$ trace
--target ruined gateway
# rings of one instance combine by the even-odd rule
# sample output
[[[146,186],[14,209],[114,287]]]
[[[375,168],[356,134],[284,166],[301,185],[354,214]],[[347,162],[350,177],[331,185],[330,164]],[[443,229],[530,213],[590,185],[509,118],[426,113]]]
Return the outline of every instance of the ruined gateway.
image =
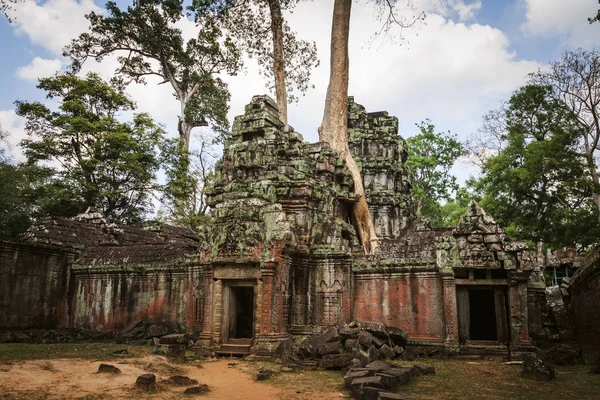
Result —
[[[295,130],[280,121],[275,102],[266,96],[255,96],[235,122],[206,199],[212,210],[212,222],[199,236],[184,229],[161,224],[142,228],[112,225],[91,211],[74,220],[54,219],[31,230],[21,243],[0,243],[0,273],[8,278],[0,280],[0,329],[54,328],[67,327],[117,331],[138,320],[175,322],[201,334],[197,344],[218,352],[270,356],[282,341],[302,338],[320,332],[324,326],[352,319],[379,322],[404,329],[413,344],[443,346],[462,351],[517,351],[530,349],[530,330],[542,331],[539,311],[544,299],[544,285],[540,270],[542,260],[523,243],[511,241],[493,219],[474,202],[455,228],[432,229],[415,217],[405,142],[398,134],[398,120],[384,112],[370,113],[349,98],[349,131],[351,151],[360,167],[381,247],[373,257],[364,255],[349,217],[356,198],[351,177],[341,158],[324,143],[307,144]]]

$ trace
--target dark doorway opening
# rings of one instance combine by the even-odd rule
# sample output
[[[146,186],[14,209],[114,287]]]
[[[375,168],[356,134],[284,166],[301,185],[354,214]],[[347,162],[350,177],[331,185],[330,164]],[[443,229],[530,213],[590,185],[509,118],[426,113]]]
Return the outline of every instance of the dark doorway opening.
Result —
[[[498,334],[495,307],[495,297],[493,289],[470,289],[469,294],[470,324],[470,340],[490,340],[494,341],[498,340]]]
[[[253,336],[253,330],[254,290],[253,286],[230,286],[229,303],[229,313],[230,320],[228,336],[229,339],[251,339]]]

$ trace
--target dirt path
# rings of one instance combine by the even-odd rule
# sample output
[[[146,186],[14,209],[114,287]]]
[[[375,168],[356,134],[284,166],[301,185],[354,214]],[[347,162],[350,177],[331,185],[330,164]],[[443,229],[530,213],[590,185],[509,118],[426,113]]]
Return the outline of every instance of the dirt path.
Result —
[[[242,371],[243,362],[231,368],[227,365],[231,360],[224,359],[203,364],[199,367],[175,364],[171,364],[163,357],[153,356],[139,359],[132,359],[109,363],[118,367],[123,373],[116,375],[96,373],[101,362],[77,359],[36,360],[0,366],[0,398],[32,398],[69,399],[86,397],[88,399],[122,399],[137,398],[168,399],[181,398],[185,387],[172,387],[160,382],[173,375],[185,375],[209,386],[211,392],[200,397],[205,399],[226,400],[236,399],[245,400],[255,400],[289,398],[283,391],[264,383],[257,382],[248,374]],[[158,393],[146,394],[133,388],[136,379],[139,375],[149,372],[155,373],[160,389]]]

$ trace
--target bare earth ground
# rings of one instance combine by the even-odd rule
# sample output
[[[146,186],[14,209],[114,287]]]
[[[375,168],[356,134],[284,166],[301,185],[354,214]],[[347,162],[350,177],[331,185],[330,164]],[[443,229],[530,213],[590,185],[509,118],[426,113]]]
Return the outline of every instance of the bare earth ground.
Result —
[[[265,367],[277,371],[282,367],[273,363],[247,362],[236,359],[222,359],[210,362],[189,361],[184,363],[151,354],[151,348],[118,345],[107,343],[71,344],[39,345],[20,344],[0,345],[0,399],[84,399],[88,400],[109,399],[182,399],[185,387],[174,387],[160,382],[174,375],[185,375],[209,386],[211,392],[194,398],[240,400],[244,399],[325,400],[352,397],[342,387],[343,380],[340,372],[322,371],[306,371],[278,374],[265,382],[256,382],[255,377],[259,369]],[[436,375],[418,377],[401,390],[410,399],[600,399],[600,375],[586,374],[590,366],[557,367],[557,380],[552,382],[538,382],[520,378],[520,366],[502,364],[500,360],[423,360],[418,363],[433,365],[437,371]],[[137,376],[148,372],[156,374],[160,390],[155,393],[149,393],[133,388]],[[121,368],[122,374],[116,375],[95,373],[101,361]],[[112,352],[126,348],[129,354],[119,355]],[[415,364],[403,362],[404,367]]]

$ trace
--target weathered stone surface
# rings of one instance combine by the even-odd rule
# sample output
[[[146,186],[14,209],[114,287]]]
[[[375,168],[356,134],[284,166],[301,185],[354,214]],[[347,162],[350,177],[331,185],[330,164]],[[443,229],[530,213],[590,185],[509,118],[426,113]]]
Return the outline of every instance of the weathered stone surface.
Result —
[[[342,348],[341,343],[338,341],[334,342],[328,342],[321,345],[317,347],[317,354],[320,356],[324,356],[330,354],[339,354]]]
[[[546,363],[534,354],[533,354],[525,358],[523,365],[523,369],[521,373],[521,377],[542,381],[547,381],[555,379],[555,374],[554,367]]]
[[[382,371],[386,374],[393,375],[397,377],[399,386],[400,385],[405,385],[409,383],[410,379],[413,375],[412,368],[393,367],[395,368],[389,368]]]
[[[380,355],[382,358],[387,359],[393,359],[396,355],[394,351],[386,344],[383,344],[379,349]]]
[[[185,396],[186,395],[190,395],[203,394],[209,392],[209,388],[207,384],[203,384],[196,386],[188,388],[184,391]]]
[[[368,358],[369,362],[373,362],[380,359],[380,355],[381,357],[379,350],[373,345],[372,344],[368,351]]]
[[[358,334],[358,340],[361,345],[367,348],[371,347],[373,336],[370,332],[363,330],[361,330]]]
[[[366,369],[378,372],[384,371],[385,370],[391,368],[390,364],[384,361],[378,360],[379,361],[374,361],[370,363],[365,366]]]
[[[356,348],[357,348],[359,344],[358,339],[346,339],[344,343],[344,347],[347,351],[351,351]]]
[[[160,344],[175,345],[186,345],[187,343],[187,339],[185,334],[171,334],[160,337]]]
[[[322,359],[322,364],[323,368],[328,369],[341,369],[349,366],[352,364],[352,360],[356,357],[352,354],[327,354]]]
[[[108,364],[100,364],[98,368],[97,374],[98,373],[103,373],[120,374],[121,372],[122,371],[118,368],[112,365]]]
[[[339,336],[345,341],[351,339],[356,339],[358,334],[361,330],[358,328],[351,328],[347,326],[342,326],[342,327],[338,329]]]
[[[146,338],[160,337],[164,336],[168,334],[168,329],[165,325],[154,324],[150,326],[147,329],[145,334]]]
[[[359,400],[377,400],[379,395],[382,391],[385,391],[385,389],[378,388],[369,386],[364,386],[359,389],[359,394],[355,397]]]
[[[389,344],[389,339],[385,337],[382,337],[377,335],[373,335],[372,339],[375,346],[379,348],[385,344]]]
[[[386,329],[391,341],[394,346],[399,346],[397,347],[403,348],[406,346],[408,339],[408,335],[401,329],[397,327],[392,326],[388,326]]]
[[[261,369],[257,375],[256,380],[261,381],[266,380],[272,377],[275,373],[275,371],[268,369]]]
[[[359,378],[363,377],[372,376],[371,371],[365,370],[349,370],[344,376],[344,387],[350,391],[352,382],[355,378]]]
[[[154,391],[158,389],[158,387],[156,383],[156,377],[154,374],[148,373],[149,374],[145,374],[138,376],[135,385],[136,388],[145,390],[150,391]]]
[[[381,373],[376,373],[375,376],[380,376],[382,379],[382,383],[386,389],[387,390],[393,391],[397,391],[400,385],[399,380],[395,375],[387,374],[385,372]]]
[[[546,351],[544,355],[544,360],[554,365],[566,366],[567,365],[575,365],[579,363],[583,362],[583,358],[581,354],[581,350],[575,346],[571,346],[566,344],[560,344],[554,346]]]
[[[167,383],[172,385],[181,386],[188,386],[197,385],[198,381],[194,379],[192,379],[186,376],[179,375],[175,375],[168,378]]]
[[[366,386],[379,388],[383,389],[384,387],[382,382],[382,378],[379,376],[368,376],[366,377],[361,377],[353,379],[351,385],[353,393],[359,393],[361,387],[366,387]]]

